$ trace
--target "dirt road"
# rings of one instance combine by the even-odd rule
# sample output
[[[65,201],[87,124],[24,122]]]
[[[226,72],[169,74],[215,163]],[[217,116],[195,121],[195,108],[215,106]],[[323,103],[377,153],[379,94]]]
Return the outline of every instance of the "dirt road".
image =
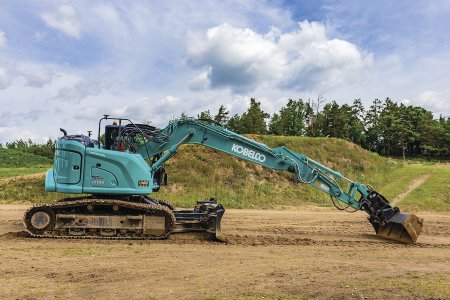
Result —
[[[376,237],[362,212],[350,214],[328,209],[309,208],[298,210],[227,210],[223,222],[223,237],[228,243],[214,243],[193,235],[173,235],[165,241],[131,241],[69,240],[39,239],[29,238],[24,235],[21,220],[25,206],[1,205],[0,213],[0,299],[83,299],[87,298],[112,299],[227,299],[245,298],[256,299],[270,298],[309,299],[363,299],[450,298],[450,214],[420,213],[425,220],[424,230],[416,245],[404,245],[386,241]]]
[[[398,203],[404,199],[414,190],[420,186],[425,183],[430,176],[430,174],[426,174],[414,180],[406,189],[406,190],[397,196],[391,201],[391,205],[394,206],[398,205]]]

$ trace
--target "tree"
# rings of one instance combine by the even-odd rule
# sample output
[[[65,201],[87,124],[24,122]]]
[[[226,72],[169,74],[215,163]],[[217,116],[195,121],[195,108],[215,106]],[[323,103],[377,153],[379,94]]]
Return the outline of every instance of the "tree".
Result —
[[[380,144],[380,153],[388,156],[395,153],[393,149],[397,148],[398,138],[397,130],[406,130],[406,127],[397,119],[398,115],[398,108],[396,103],[391,100],[392,99],[387,98],[382,105],[382,109],[379,116],[380,134],[383,139]]]
[[[364,145],[366,141],[365,128],[364,120],[365,118],[365,109],[362,103],[361,99],[355,99],[351,107],[351,114],[350,121],[349,138],[352,142],[360,145]]]
[[[379,119],[382,109],[382,101],[378,99],[375,99],[367,112],[365,119],[366,134],[367,148],[372,151],[380,153],[381,134],[380,119]]]
[[[300,136],[306,134],[309,121],[309,119],[313,114],[313,110],[309,103],[305,102],[304,103],[302,99],[296,100],[289,99],[287,105],[281,108],[279,114],[275,114],[270,121],[269,126],[269,131],[272,133],[284,135],[289,136]]]
[[[243,129],[242,122],[242,117],[237,114],[234,114],[229,120],[227,124],[227,127],[231,130],[237,133],[242,133]]]
[[[323,136],[319,129],[316,127],[319,125],[322,120],[318,120],[321,116],[321,114],[320,109],[325,102],[325,99],[320,95],[319,94],[316,101],[309,99],[308,100],[308,105],[311,110],[311,113],[309,114],[308,121],[308,125],[306,135],[313,137]]]
[[[421,143],[420,147],[423,153],[424,154],[429,157],[432,156],[440,156],[448,152],[448,146],[442,143],[442,137],[445,137],[446,131],[439,120],[434,120],[431,112],[428,112],[422,116],[422,120],[418,128],[419,136]]]
[[[24,152],[32,153],[36,155],[43,156],[50,158],[53,158],[54,154],[55,147],[55,143],[56,142],[51,139],[50,139],[44,144],[40,144],[34,143],[30,138],[27,142],[21,139],[17,140],[10,143],[6,143],[6,148],[11,149],[15,149]]]
[[[248,133],[263,134],[267,133],[267,125],[265,119],[270,117],[270,115],[264,112],[261,108],[261,103],[257,101],[252,97],[250,100],[250,106],[246,112],[242,115],[241,119],[242,129],[242,133]]]
[[[341,108],[336,102],[337,101],[333,101],[325,105],[323,111],[317,116],[315,124],[316,130],[316,136],[326,136],[333,137],[344,138],[348,139],[350,130],[351,107],[345,103]]]
[[[282,124],[280,115],[276,113],[274,113],[271,118],[269,122],[269,133],[275,135],[283,135],[283,124]]]
[[[225,107],[224,105],[221,105],[219,109],[217,114],[214,117],[214,121],[222,125],[224,125],[228,123],[229,117],[228,118],[229,113]]]
[[[443,135],[440,137],[439,142],[440,146],[442,149],[442,155],[447,157],[450,156],[450,119],[448,116],[447,118],[440,116],[439,121],[439,122],[442,127],[444,131]]]
[[[213,120],[213,119],[209,110],[205,110],[207,111],[202,111],[197,117],[198,119],[203,120],[209,120],[209,121]]]

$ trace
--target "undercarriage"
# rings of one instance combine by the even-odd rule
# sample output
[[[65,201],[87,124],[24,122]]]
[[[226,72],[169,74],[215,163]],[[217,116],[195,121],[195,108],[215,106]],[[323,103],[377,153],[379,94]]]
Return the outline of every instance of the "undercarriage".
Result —
[[[217,238],[216,234],[220,229],[220,223],[225,209],[214,199],[199,201],[193,210],[177,210],[169,202],[162,200],[157,200],[142,196],[135,196],[128,199],[101,199],[90,197],[70,199],[64,199],[53,204],[36,205],[25,212],[24,219],[25,227],[29,234],[36,237],[75,238],[124,239],[166,239],[171,233],[192,232],[202,232],[209,235],[213,240]]]

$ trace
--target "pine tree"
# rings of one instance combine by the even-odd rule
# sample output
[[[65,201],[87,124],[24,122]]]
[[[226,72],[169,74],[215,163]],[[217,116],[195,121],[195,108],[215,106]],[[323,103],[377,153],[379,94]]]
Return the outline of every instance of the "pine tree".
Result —
[[[242,126],[242,133],[248,133],[263,134],[267,133],[267,125],[265,119],[270,117],[270,115],[264,112],[261,108],[261,103],[257,101],[252,97],[250,100],[250,106],[247,111],[243,114],[241,118]]]
[[[225,107],[224,105],[221,105],[219,109],[217,114],[214,116],[213,120],[218,123],[222,125],[226,125],[229,120],[229,116],[228,118],[229,113]]]
[[[303,102],[303,99],[295,100],[289,99],[287,105],[281,108],[279,114],[274,114],[270,122],[269,127],[270,132],[275,132],[278,134],[289,136],[301,136],[306,134],[309,120],[313,113],[312,108],[309,103]]]
[[[380,155],[381,132],[380,119],[379,119],[382,109],[382,101],[378,99],[375,99],[369,109],[367,113],[365,118],[365,122],[367,142],[367,148],[372,151],[378,152]]]
[[[229,120],[227,124],[227,127],[231,130],[237,133],[243,133],[242,118],[242,117],[237,114],[234,114]]]
[[[365,120],[365,109],[362,103],[361,99],[355,99],[351,107],[350,131],[349,139],[353,142],[360,145],[364,145],[366,140],[365,131],[364,118]]]
[[[269,133],[275,135],[283,135],[283,127],[281,121],[280,115],[276,113],[274,113],[271,118],[269,122]]]
[[[205,120],[209,121],[213,120],[213,119],[209,110],[205,110],[207,111],[203,111],[196,117],[201,120]]]

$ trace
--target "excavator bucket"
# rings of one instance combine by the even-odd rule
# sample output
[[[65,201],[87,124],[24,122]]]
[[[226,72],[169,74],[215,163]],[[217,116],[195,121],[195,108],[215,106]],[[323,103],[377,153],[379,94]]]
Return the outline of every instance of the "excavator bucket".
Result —
[[[414,214],[408,215],[410,214],[397,213],[391,218],[383,225],[377,223],[371,222],[376,232],[376,235],[389,239],[397,241],[408,244],[414,244],[416,241],[423,227],[423,219],[418,217]]]

